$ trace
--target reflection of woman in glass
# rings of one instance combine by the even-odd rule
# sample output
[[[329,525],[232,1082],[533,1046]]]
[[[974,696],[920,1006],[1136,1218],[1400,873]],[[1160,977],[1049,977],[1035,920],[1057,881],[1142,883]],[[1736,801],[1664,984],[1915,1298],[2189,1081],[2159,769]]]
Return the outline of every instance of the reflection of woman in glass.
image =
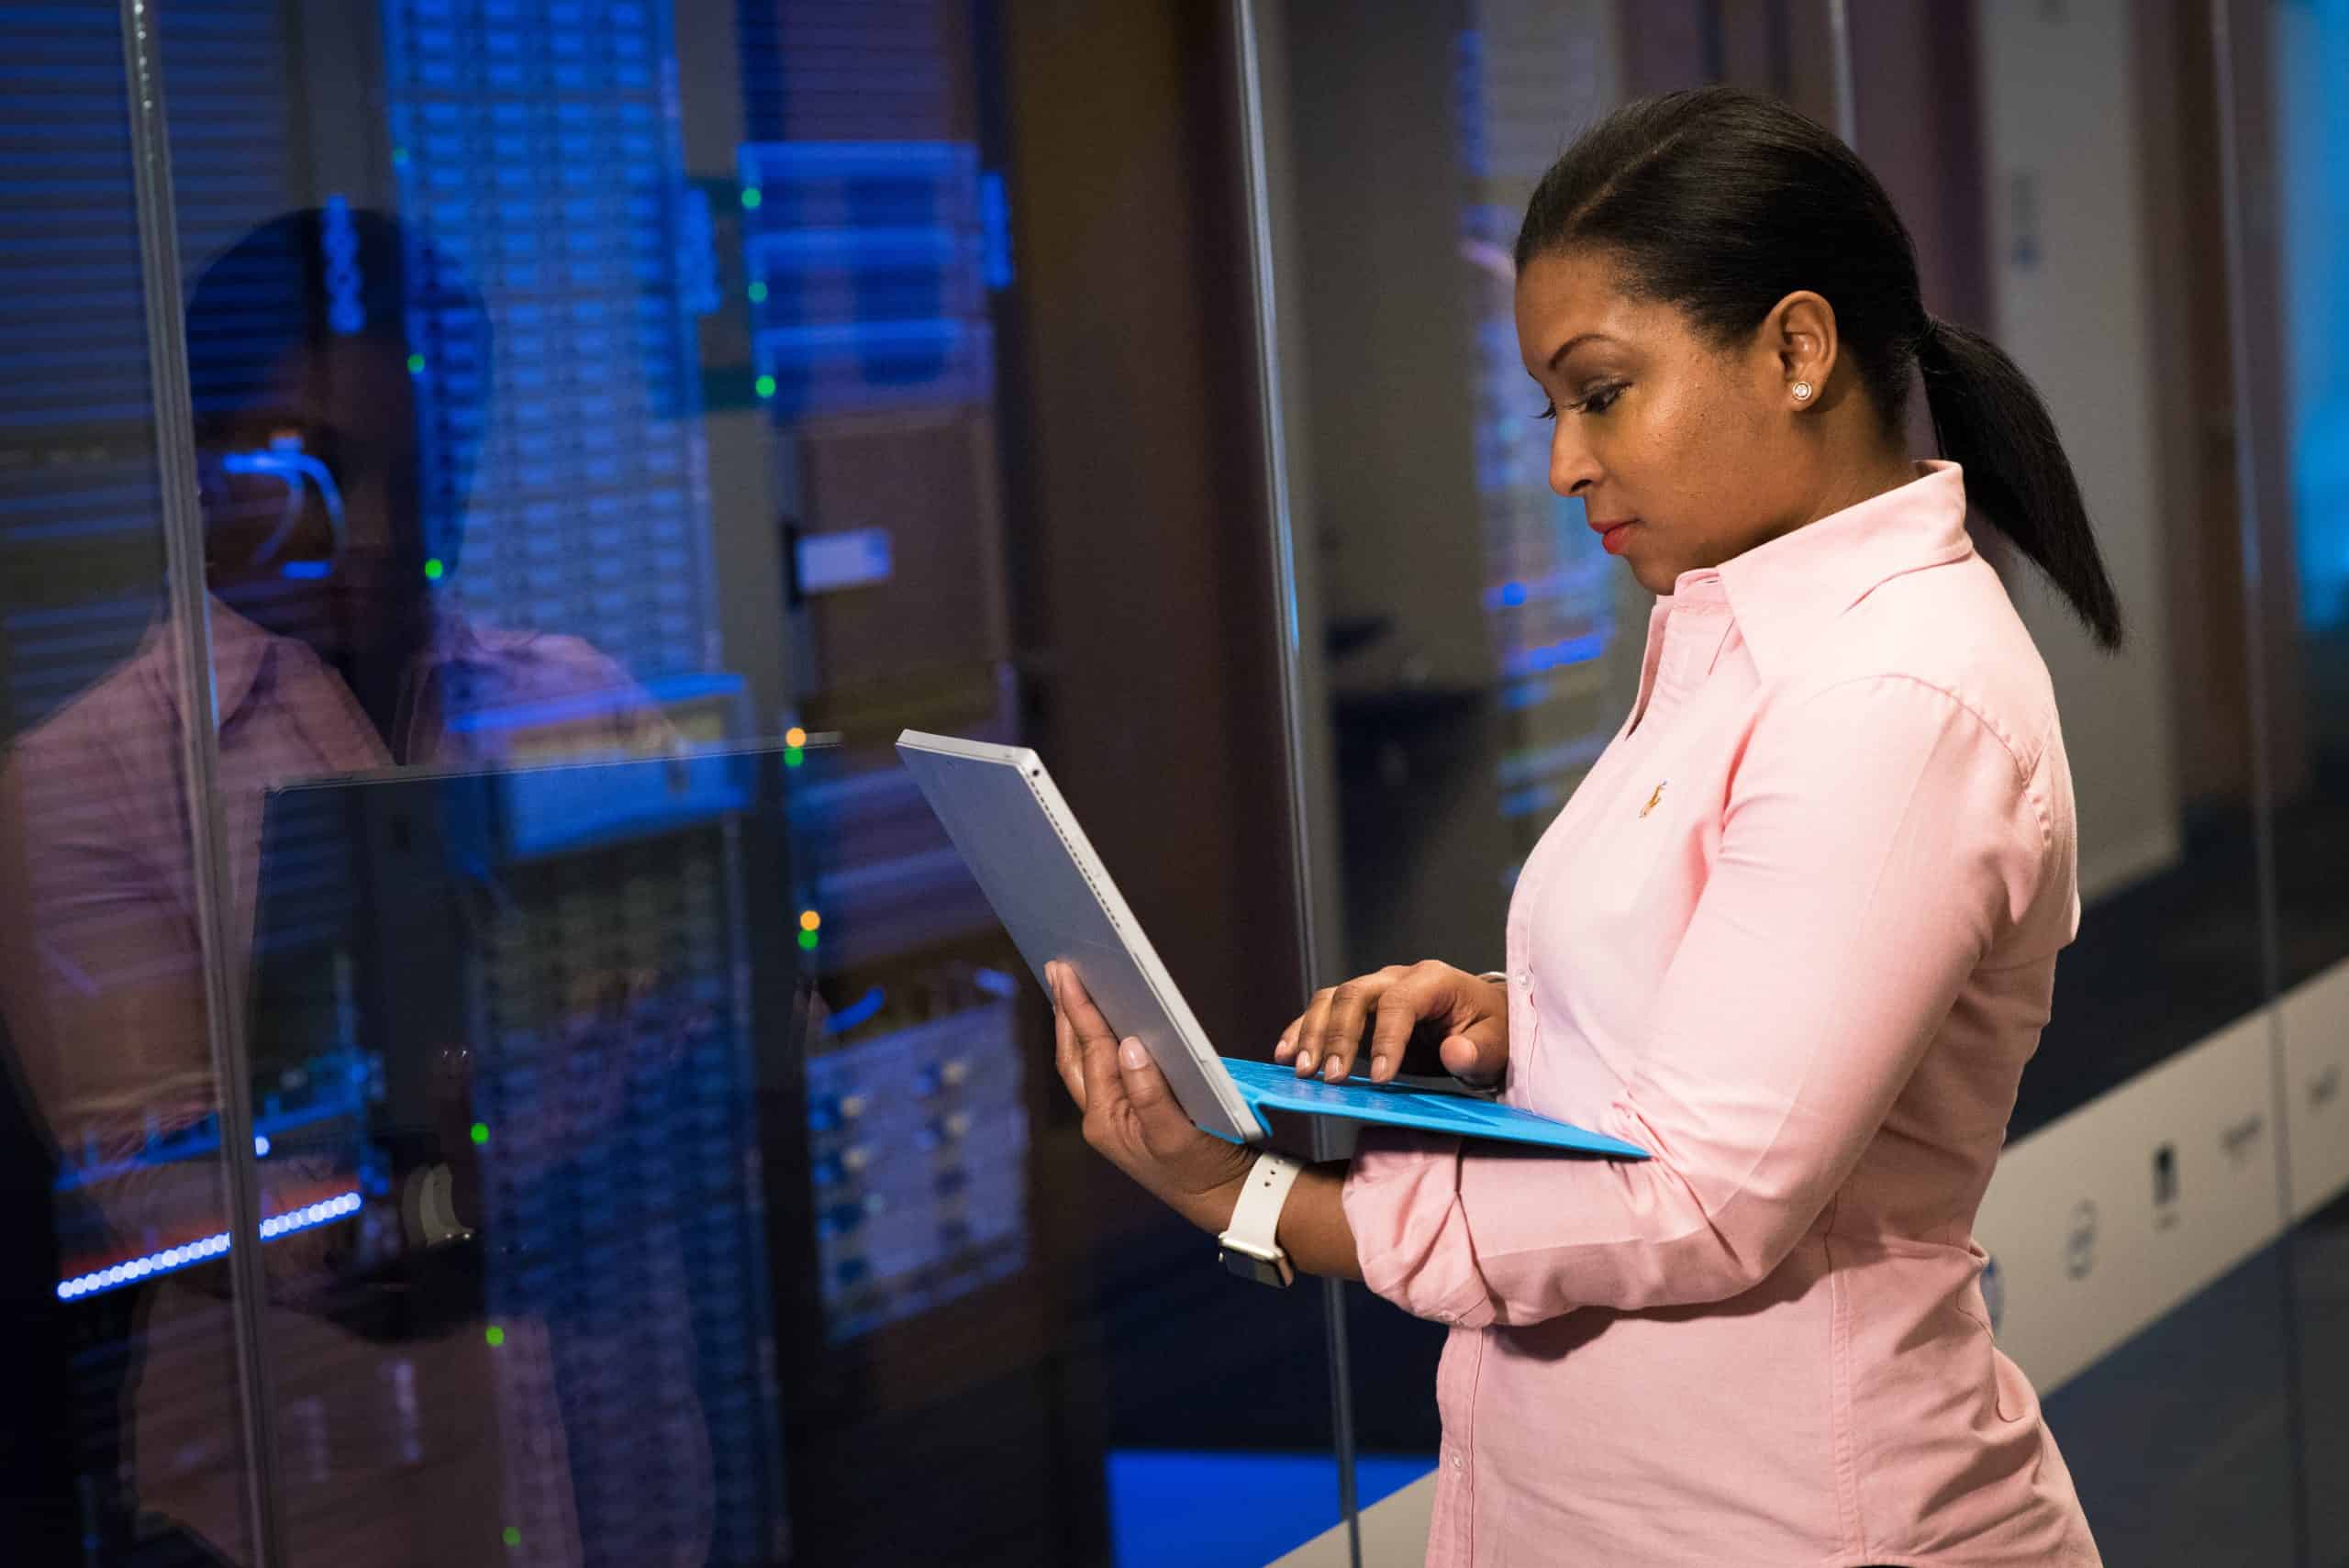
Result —
[[[496,763],[525,740],[532,754],[657,752],[675,735],[621,666],[579,637],[484,625],[453,605],[464,490],[487,423],[490,316],[450,259],[382,214],[335,206],[287,215],[245,236],[206,266],[187,304],[186,332],[201,481],[232,973],[251,962],[265,792],[284,784],[415,764]],[[0,771],[0,907],[17,927],[0,955],[0,1009],[20,1071],[114,1257],[157,1255],[225,1228],[217,1155],[207,1140],[217,1109],[180,737],[178,633],[159,625],[132,657],[16,743]],[[518,1254],[513,1237],[471,1236],[464,1084],[457,1084],[442,1147],[461,1174],[455,1213],[417,1235],[416,1204],[381,1195],[364,1218],[278,1237],[262,1249],[273,1308],[262,1320],[279,1433],[278,1504],[292,1556],[342,1562],[596,1561],[594,1506],[575,1496],[568,1472],[594,1456],[566,1451],[559,1407],[617,1359],[591,1329],[536,1312],[498,1326],[495,1356],[477,1318],[481,1274]],[[240,1561],[248,1508],[221,1263],[212,1260],[144,1284],[123,1405],[134,1501]],[[709,1529],[707,1442],[689,1389],[635,1396],[665,1457],[636,1465],[660,1497],[618,1505],[665,1531],[667,1549],[634,1560],[694,1562]],[[625,1056],[607,1051],[602,1076],[543,1098],[493,1153],[508,1184],[543,1185],[618,1132]],[[256,1165],[263,1215],[284,1215],[354,1189],[354,1173],[340,1154],[294,1154],[290,1140]],[[663,1342],[690,1343],[681,1302],[634,1282],[622,1318],[675,1324]],[[351,1240],[381,1219],[390,1260],[354,1286]],[[580,1034],[629,1010],[630,997],[584,997]],[[562,716],[519,734],[498,720],[516,711]],[[273,1084],[315,1062],[256,1063]],[[436,1317],[413,1306],[429,1297],[460,1302]],[[417,374],[429,354],[449,361],[429,383]]]
[[[2098,1552],[2031,1386],[1991,1343],[1971,1226],[2078,917],[2072,788],[2049,677],[1998,577],[1968,539],[1967,506],[2042,568],[2105,647],[2120,643],[2120,612],[2047,410],[2010,361],[1983,338],[1925,313],[1910,240],[1877,181],[1832,135],[1774,102],[1716,88],[1632,104],[1583,136],[1538,186],[1515,248],[1519,345],[1553,431],[1549,477],[1657,600],[1635,708],[1526,863],[1508,912],[1506,973],[1480,978],[1434,962],[1368,975],[1317,995],[1275,1051],[1301,1073],[1349,1074],[1366,1034],[1370,1077],[1392,1077],[1415,1034],[1463,1077],[1499,1077],[1506,1099],[1636,1141],[1646,1162],[1537,1159],[1438,1139],[1380,1138],[1344,1170],[1253,1157],[1191,1129],[1138,1045],[1121,1045],[1065,969],[1057,969],[1062,1070],[1096,1147],[1206,1229],[1255,1229],[1303,1270],[1361,1279],[1412,1313],[1453,1325],[1436,1390],[1444,1423],[1430,1562],[2093,1564]],[[1912,462],[1903,428],[1909,376],[1919,371],[1945,462]]]

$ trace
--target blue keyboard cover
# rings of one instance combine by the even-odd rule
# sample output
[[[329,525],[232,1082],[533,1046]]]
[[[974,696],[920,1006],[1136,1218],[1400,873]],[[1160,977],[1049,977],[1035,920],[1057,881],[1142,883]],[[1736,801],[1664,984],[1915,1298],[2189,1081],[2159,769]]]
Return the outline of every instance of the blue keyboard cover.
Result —
[[[1633,1159],[1650,1159],[1650,1152],[1628,1142],[1493,1101],[1398,1084],[1374,1084],[1359,1076],[1336,1084],[1296,1077],[1294,1070],[1262,1062],[1225,1057],[1220,1059],[1250,1106],[1296,1114],[1345,1118],[1362,1122]]]

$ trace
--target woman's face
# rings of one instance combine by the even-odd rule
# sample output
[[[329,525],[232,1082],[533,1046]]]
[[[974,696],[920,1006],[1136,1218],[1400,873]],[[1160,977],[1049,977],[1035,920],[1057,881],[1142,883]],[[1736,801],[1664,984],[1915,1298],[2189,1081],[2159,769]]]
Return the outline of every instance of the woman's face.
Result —
[[[1667,595],[1681,573],[1717,565],[1808,520],[1802,500],[1814,461],[1797,429],[1798,417],[1818,411],[1794,404],[1789,387],[1808,361],[1784,353],[1782,307],[1749,344],[1720,349],[1704,339],[1677,307],[1634,299],[1618,288],[1610,257],[1581,250],[1537,257],[1518,276],[1514,306],[1521,354],[1555,421],[1550,453],[1550,484],[1559,495],[1585,501],[1588,521],[1650,593]]]
[[[415,400],[403,346],[353,335],[287,350],[266,386],[245,407],[207,431],[207,579],[213,592],[270,631],[300,639],[332,662],[349,657],[354,649],[405,646],[418,637],[429,601]],[[225,469],[229,457],[268,454],[282,442],[325,471],[340,508],[329,508],[318,480],[281,471],[234,478]],[[288,574],[289,562],[313,568]],[[262,556],[273,536],[278,549]]]

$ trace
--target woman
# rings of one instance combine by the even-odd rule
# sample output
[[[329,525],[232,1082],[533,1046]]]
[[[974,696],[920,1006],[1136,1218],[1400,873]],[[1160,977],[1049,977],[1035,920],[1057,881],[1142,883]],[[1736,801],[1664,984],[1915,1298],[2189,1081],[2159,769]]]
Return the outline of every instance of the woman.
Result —
[[[1119,1042],[1063,965],[1053,965],[1061,1070],[1096,1149],[1206,1229],[1239,1227],[1243,1189],[1286,1187],[1276,1241],[1297,1269],[1362,1280],[1410,1312],[1453,1325],[1437,1385],[1444,1432],[1428,1561],[1434,1565],[2094,1564],[2097,1550],[2030,1385],[1991,1343],[1970,1227],[2049,1007],[2055,955],[2077,929],[2073,795],[2048,674],[1998,577],[1968,540],[1967,504],[2041,568],[2108,649],[2121,640],[2118,608],[2050,417],[2016,366],[1984,339],[1925,314],[1910,240],[1876,180],[1833,136],[1771,101],[1711,88],[1631,104],[1582,137],[1537,187],[1515,250],[1520,347],[1552,419],[1551,478],[1657,599],[1634,711],[1526,862],[1509,906],[1506,974],[1477,977],[1436,962],[1383,971],[1317,995],[1275,1050],[1301,1073],[1349,1074],[1367,1032],[1370,1078],[1391,1078],[1415,1029],[1463,1076],[1502,1076],[1507,1100],[1626,1138],[1653,1151],[1648,1162],[1542,1158],[1435,1138],[1380,1138],[1350,1164],[1296,1171],[1192,1129],[1139,1044]],[[1911,462],[1903,420],[1911,368],[1920,371],[1944,462]]]

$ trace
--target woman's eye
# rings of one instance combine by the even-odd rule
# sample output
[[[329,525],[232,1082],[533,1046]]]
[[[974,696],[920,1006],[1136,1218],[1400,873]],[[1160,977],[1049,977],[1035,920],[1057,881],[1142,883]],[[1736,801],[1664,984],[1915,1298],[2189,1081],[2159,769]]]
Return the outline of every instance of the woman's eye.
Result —
[[[1576,406],[1577,411],[1586,414],[1602,414],[1614,404],[1624,389],[1620,384],[1599,389],[1588,395]]]
[[[1544,406],[1533,416],[1538,419],[1548,420],[1554,420],[1557,417],[1557,410],[1554,405],[1545,402]]]

